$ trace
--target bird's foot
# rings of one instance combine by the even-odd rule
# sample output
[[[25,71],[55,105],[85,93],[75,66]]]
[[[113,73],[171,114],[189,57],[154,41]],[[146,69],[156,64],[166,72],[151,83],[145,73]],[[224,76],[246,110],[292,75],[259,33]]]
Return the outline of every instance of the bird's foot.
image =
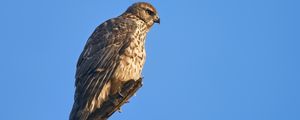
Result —
[[[118,92],[119,97],[125,98],[124,97],[124,95],[120,92]]]
[[[120,108],[119,107],[117,111],[120,113],[122,112],[122,109]]]

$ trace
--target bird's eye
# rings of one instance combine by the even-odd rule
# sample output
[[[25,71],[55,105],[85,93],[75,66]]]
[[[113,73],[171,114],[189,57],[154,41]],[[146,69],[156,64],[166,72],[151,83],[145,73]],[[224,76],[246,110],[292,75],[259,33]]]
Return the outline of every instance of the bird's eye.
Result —
[[[154,12],[148,9],[146,9],[146,11],[149,15],[153,16],[154,14]]]

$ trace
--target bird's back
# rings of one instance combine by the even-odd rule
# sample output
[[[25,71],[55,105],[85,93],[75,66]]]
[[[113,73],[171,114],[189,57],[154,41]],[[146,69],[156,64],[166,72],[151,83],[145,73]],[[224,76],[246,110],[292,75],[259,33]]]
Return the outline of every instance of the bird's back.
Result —
[[[136,80],[141,77],[141,71],[145,61],[145,51],[144,46],[146,33],[142,31],[141,27],[144,27],[138,19],[128,19],[127,16],[121,16],[116,18],[111,19],[98,26],[87,42],[85,47],[79,58],[77,66],[76,77],[76,85],[75,100],[72,111],[70,115],[70,120],[83,120],[87,119],[90,114],[97,109],[100,108],[102,103],[107,100],[108,96],[117,92],[124,81],[133,79]]]

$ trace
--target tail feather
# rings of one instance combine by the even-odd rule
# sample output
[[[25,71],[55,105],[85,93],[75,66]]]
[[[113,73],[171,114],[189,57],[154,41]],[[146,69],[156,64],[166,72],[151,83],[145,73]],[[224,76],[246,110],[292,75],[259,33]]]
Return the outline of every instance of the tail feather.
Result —
[[[104,85],[102,90],[101,91],[99,95],[91,98],[87,98],[81,99],[75,97],[75,99],[72,110],[69,117],[69,120],[88,120],[90,115],[97,109],[101,108],[104,101],[105,102],[107,100],[110,92],[110,82],[108,82],[108,83]]]

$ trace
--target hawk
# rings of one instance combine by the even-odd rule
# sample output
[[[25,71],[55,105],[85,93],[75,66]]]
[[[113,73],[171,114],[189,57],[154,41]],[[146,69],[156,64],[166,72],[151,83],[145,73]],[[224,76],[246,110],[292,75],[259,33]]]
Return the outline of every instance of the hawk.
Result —
[[[131,80],[137,80],[141,77],[141,73],[145,60],[146,55],[145,50],[145,40],[147,33],[154,24],[155,23],[160,23],[160,19],[156,10],[151,4],[144,2],[139,2],[132,5],[121,15],[115,18],[110,19],[98,26],[89,38],[78,60],[77,65],[75,86],[76,88],[74,98],[74,102],[72,110],[70,114],[70,120],[87,120],[89,116],[98,109],[99,109],[104,102],[109,100],[109,95],[118,94],[126,81]]]

